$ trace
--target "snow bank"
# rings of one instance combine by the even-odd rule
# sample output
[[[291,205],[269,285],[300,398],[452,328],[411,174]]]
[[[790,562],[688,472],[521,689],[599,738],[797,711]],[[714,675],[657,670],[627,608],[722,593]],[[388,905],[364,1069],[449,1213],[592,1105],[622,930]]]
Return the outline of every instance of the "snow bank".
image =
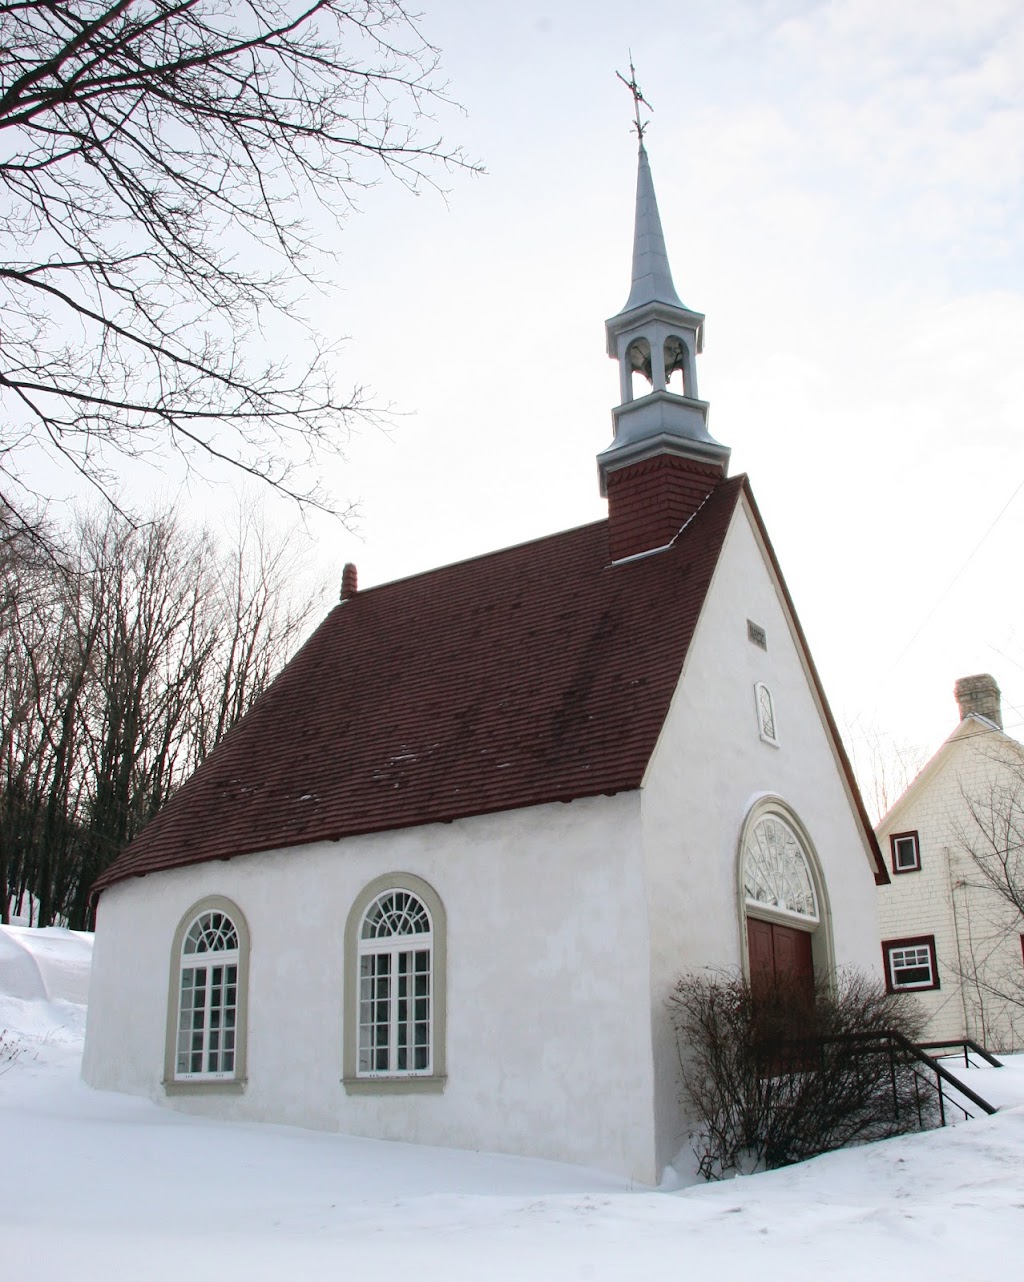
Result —
[[[927,1276],[930,1282],[975,1282],[1017,1272],[1024,1224],[1024,1058],[970,1074],[971,1085],[1008,1111],[951,1129],[830,1155],[788,1170],[669,1193],[631,1188],[607,1175],[555,1164],[250,1124],[223,1124],[159,1108],[148,1101],[91,1091],[78,1078],[85,1007],[76,998],[86,993],[89,938],[64,931],[20,931],[0,930],[0,1026],[18,1035],[24,1052],[13,1064],[0,1064],[0,1240],[4,1243],[2,1275],[31,1282],[109,1282],[110,1277],[155,1282],[207,1282],[240,1275],[252,1280],[370,1276],[385,1281],[411,1273],[418,1282],[572,1282],[625,1282],[651,1276],[737,1278],[756,1270],[763,1282],[791,1282],[792,1276],[827,1270],[829,1282],[862,1282],[867,1276]]]

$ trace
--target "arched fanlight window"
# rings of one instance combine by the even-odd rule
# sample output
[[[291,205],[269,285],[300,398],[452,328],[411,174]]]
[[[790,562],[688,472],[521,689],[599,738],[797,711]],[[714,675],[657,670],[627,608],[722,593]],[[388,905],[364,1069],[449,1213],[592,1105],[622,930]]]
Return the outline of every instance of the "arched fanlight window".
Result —
[[[432,1026],[433,926],[428,908],[416,895],[402,888],[392,888],[378,895],[367,908],[359,933],[359,982],[358,1075],[383,1075],[428,1074],[432,1071]]]
[[[820,914],[808,857],[797,834],[778,814],[769,813],[762,816],[749,830],[744,847],[743,886],[747,904],[778,910],[810,922],[818,922]]]

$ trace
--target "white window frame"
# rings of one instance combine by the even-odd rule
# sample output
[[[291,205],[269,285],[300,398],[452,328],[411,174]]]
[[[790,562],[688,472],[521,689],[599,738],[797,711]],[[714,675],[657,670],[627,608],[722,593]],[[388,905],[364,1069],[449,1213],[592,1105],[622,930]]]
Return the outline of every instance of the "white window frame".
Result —
[[[426,904],[406,888],[393,887],[379,893],[363,913],[358,946],[359,972],[359,1007],[357,1075],[361,1077],[428,1075],[432,1072],[433,924]],[[425,919],[428,929],[389,933],[379,937],[366,935],[371,913],[390,909],[395,900],[405,901],[403,907],[412,906],[417,921]],[[425,1038],[416,1038],[425,1025]]]
[[[380,876],[364,888],[349,910],[345,934],[343,1083],[348,1094],[432,1092],[443,1090],[446,1083],[446,918],[443,904],[434,889],[422,879],[406,872]],[[393,894],[406,894],[419,903],[431,930],[363,938],[365,924],[374,907]],[[417,993],[399,992],[398,979],[405,964],[407,977],[415,974],[415,958],[424,952],[429,954],[428,967],[418,972],[426,978],[429,999],[426,1063],[415,1063],[416,1017],[415,1007],[401,1018],[401,1001],[416,1001]],[[383,1045],[375,1044],[375,1034],[367,1030],[386,1028]],[[367,1057],[384,1050],[383,1063],[369,1063]],[[367,1006],[373,1002],[383,1003],[384,1018]],[[374,980],[383,980],[378,993],[373,991]]]
[[[891,834],[889,839],[890,844],[892,869],[895,875],[921,870],[920,842],[918,832],[915,830]],[[901,843],[910,843],[913,854],[913,862],[901,864],[898,853],[898,849]]]
[[[761,740],[775,747],[779,746],[777,715],[773,696],[768,686],[760,681],[755,683],[754,689],[755,703],[755,712],[759,733]],[[767,719],[765,713],[767,707]]]
[[[914,991],[931,991],[940,988],[934,938],[930,935],[911,938],[885,941],[883,945],[887,987],[891,992]],[[925,969],[928,973],[926,978],[902,982],[898,977],[900,971],[907,972]]]
[[[197,903],[181,918],[173,940],[169,980],[164,1085],[166,1093],[242,1090],[246,1079],[247,1010],[249,935],[246,919],[237,905],[220,896],[211,896]],[[230,926],[235,947],[190,951],[189,941],[202,924],[223,926],[225,920]],[[199,987],[193,982],[198,972],[203,972],[203,1016],[197,1028],[193,1005],[186,1006],[186,995],[193,997]],[[200,1068],[182,1067],[181,1054],[200,1055]],[[181,1039],[187,1035],[193,1046],[183,1053]],[[187,1011],[193,1011],[189,1028],[182,1027]],[[219,988],[219,1000],[211,1000],[213,993]],[[200,1045],[195,1047],[195,1035],[199,1035]]]

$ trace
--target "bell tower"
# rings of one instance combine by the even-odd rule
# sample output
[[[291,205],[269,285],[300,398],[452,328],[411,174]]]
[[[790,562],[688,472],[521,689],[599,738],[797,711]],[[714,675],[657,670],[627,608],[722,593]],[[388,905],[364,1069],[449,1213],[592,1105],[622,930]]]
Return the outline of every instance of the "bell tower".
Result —
[[[631,291],[622,310],[606,322],[607,354],[619,363],[621,403],[613,409],[614,439],[597,457],[601,491],[609,500],[609,542],[612,561],[666,547],[727,472],[730,450],[713,439],[707,431],[708,403],[698,398],[696,359],[703,347],[704,315],[687,308],[678,297],[672,278],[639,112],[642,99],[634,77],[627,83],[634,95],[639,149]],[[669,385],[678,372],[680,389]],[[637,396],[634,381],[642,383]]]

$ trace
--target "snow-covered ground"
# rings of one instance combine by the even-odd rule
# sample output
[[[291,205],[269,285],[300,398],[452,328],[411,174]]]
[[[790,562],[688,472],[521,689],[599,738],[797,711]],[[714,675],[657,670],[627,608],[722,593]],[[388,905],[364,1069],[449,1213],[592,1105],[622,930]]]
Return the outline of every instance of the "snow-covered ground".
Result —
[[[0,1054],[0,1278],[31,1282],[61,1279],[142,1282],[363,1278],[381,1282],[480,1282],[618,1282],[655,1277],[785,1280],[825,1269],[829,1282],[859,1282],[871,1276],[971,1282],[1018,1275],[1024,1243],[1024,1058],[968,1074],[972,1087],[1005,1109],[993,1118],[832,1155],[784,1171],[671,1192],[637,1189],[600,1173],[543,1162],[358,1139],[281,1127],[217,1123],[185,1116],[145,1101],[89,1090],[78,1077],[92,939],[66,931],[5,928],[0,937],[0,1042],[21,1046],[14,1062]]]

